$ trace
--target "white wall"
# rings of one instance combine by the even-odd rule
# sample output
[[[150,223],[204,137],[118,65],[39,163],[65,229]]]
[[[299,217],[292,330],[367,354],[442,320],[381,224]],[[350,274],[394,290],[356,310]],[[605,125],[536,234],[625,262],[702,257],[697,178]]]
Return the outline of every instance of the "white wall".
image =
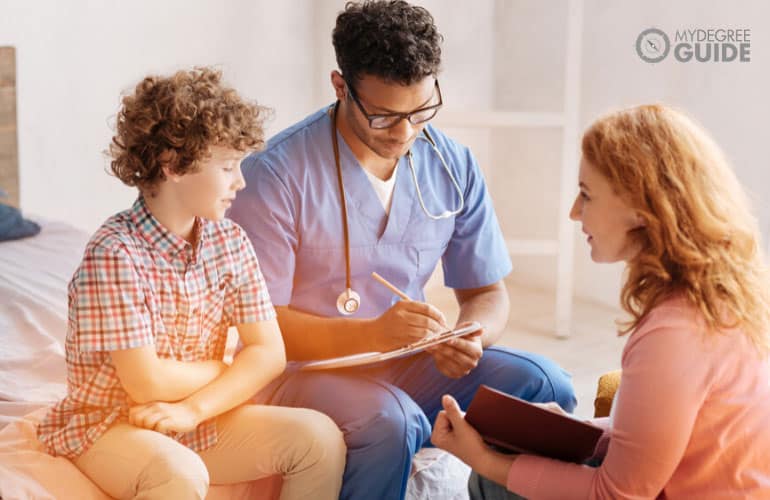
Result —
[[[581,122],[586,126],[599,115],[610,109],[650,102],[661,102],[677,106],[687,111],[707,129],[726,152],[744,185],[753,193],[765,240],[770,233],[770,172],[766,151],[770,136],[768,121],[770,114],[770,37],[770,3],[761,0],[751,1],[724,2],[719,0],[670,2],[663,0],[640,2],[612,2],[604,0],[590,0],[586,2]],[[633,45],[639,32],[654,25],[670,33],[681,27],[701,28],[718,27],[751,28],[751,61],[747,63],[681,63],[669,57],[662,62],[654,65],[642,62],[635,54]],[[620,272],[618,267],[612,272],[598,271],[596,265],[590,265],[585,242],[581,240],[577,247],[577,287],[589,296],[614,303]]]
[[[197,64],[220,65],[227,80],[245,96],[275,108],[277,114],[269,129],[270,135],[333,99],[328,79],[335,66],[331,41],[334,18],[345,0],[225,0],[104,1],[6,0],[0,6],[0,44],[17,46],[19,144],[22,208],[29,213],[65,219],[88,230],[130,203],[135,193],[105,172],[107,163],[102,154],[111,137],[111,120],[119,106],[119,95],[150,71],[163,73]],[[770,3],[759,0],[737,2],[682,0],[678,2],[585,0],[580,113],[581,128],[607,109],[658,100],[687,109],[710,130],[731,157],[743,182],[752,188],[760,200],[770,195],[764,149],[770,138],[766,117],[770,115],[770,100],[765,96],[770,83]],[[445,38],[442,89],[448,110],[489,109],[557,111],[562,110],[566,0],[539,2],[532,0],[420,0],[433,13]],[[488,175],[503,229],[510,236],[545,238],[556,237],[558,214],[558,173],[561,157],[561,132],[553,129],[493,131],[454,129],[449,132],[472,147]],[[655,66],[640,61],[633,48],[638,32],[655,25],[669,32],[682,27],[747,27],[752,29],[752,61],[747,64],[679,63],[669,59]],[[590,262],[584,241],[578,237],[575,254],[577,293],[615,305],[620,279],[620,266],[598,266]],[[555,273],[554,257],[515,257],[515,279],[540,287],[552,287]],[[764,231],[770,231],[770,208],[759,206]]]
[[[770,85],[770,3],[758,0],[735,2],[685,0],[676,2],[653,0],[642,2],[598,0],[585,0],[581,73],[580,125],[582,129],[608,110],[650,102],[661,102],[684,108],[709,130],[731,159],[741,180],[753,193],[765,238],[770,232],[770,176],[765,152],[770,136],[767,118],[770,114],[770,99],[766,96]],[[498,84],[495,91],[497,105],[505,109],[558,111],[562,109],[565,0],[543,3],[520,0],[499,0],[496,21],[500,47],[509,47],[495,58]],[[497,131],[492,170],[501,169],[508,173],[494,187],[504,230],[511,236],[556,237],[557,219],[568,215],[557,213],[558,179],[561,157],[561,135],[557,130],[531,130]],[[752,29],[752,53],[750,63],[680,63],[670,57],[658,64],[649,64],[640,60],[635,51],[635,39],[641,31],[650,27],[657,27],[669,33],[685,27],[694,28],[728,27]],[[585,241],[578,230],[576,237],[575,293],[616,306],[622,266],[597,265],[591,262]],[[552,286],[556,277],[553,257],[517,258],[516,280],[547,288]]]

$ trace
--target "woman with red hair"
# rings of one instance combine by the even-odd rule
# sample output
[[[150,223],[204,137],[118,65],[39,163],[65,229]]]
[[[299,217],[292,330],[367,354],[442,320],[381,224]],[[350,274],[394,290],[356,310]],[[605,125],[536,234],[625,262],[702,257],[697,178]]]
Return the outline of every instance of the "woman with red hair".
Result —
[[[681,113],[664,106],[650,104],[613,113],[596,121],[583,136],[578,195],[569,216],[582,225],[594,262],[626,262],[626,278],[619,298],[630,319],[619,333],[630,333],[622,357],[622,378],[610,417],[593,421],[607,430],[597,449],[598,468],[529,455],[504,455],[485,446],[479,434],[467,424],[451,396],[443,396],[444,409],[435,423],[432,442],[458,456],[475,470],[470,483],[472,498],[643,498],[770,498],[770,367],[768,363],[770,302],[768,272],[759,243],[759,232],[744,192],[719,148],[698,125]]]

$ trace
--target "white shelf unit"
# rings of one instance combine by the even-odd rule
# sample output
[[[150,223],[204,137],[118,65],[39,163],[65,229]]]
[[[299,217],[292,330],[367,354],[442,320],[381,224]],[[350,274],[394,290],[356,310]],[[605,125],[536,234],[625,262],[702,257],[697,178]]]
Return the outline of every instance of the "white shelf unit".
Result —
[[[558,217],[558,231],[556,240],[526,239],[505,239],[511,255],[538,255],[555,256],[557,261],[555,335],[562,339],[571,336],[572,314],[574,235],[574,223],[567,217],[576,193],[578,162],[579,164],[578,122],[583,14],[583,0],[568,0],[568,7],[565,66],[564,71],[564,108],[562,113],[501,111],[476,111],[468,112],[444,110],[436,117],[436,124],[441,127],[472,128],[558,128],[562,130],[562,149]]]

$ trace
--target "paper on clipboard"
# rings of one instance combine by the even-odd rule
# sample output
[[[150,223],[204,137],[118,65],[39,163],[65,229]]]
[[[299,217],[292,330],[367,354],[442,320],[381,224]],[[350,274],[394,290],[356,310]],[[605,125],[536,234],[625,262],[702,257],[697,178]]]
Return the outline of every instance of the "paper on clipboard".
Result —
[[[349,367],[383,361],[419,352],[429,347],[443,343],[453,338],[460,337],[472,333],[481,329],[481,325],[477,322],[472,322],[459,328],[431,336],[425,338],[421,340],[403,347],[391,351],[383,352],[368,352],[333,358],[308,362],[299,369],[305,371],[331,369]]]

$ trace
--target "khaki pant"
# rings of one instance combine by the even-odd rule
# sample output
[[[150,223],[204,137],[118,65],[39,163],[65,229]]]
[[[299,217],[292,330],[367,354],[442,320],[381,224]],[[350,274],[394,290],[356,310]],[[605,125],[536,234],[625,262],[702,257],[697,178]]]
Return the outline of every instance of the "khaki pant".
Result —
[[[209,484],[227,484],[253,480],[275,474],[284,476],[280,499],[333,499],[338,497],[345,463],[345,445],[340,431],[330,418],[314,410],[256,405],[244,405],[217,417],[218,442],[215,446],[199,454],[163,434],[122,423],[114,425],[74,462],[79,469],[110,496],[121,499],[205,499]]]

